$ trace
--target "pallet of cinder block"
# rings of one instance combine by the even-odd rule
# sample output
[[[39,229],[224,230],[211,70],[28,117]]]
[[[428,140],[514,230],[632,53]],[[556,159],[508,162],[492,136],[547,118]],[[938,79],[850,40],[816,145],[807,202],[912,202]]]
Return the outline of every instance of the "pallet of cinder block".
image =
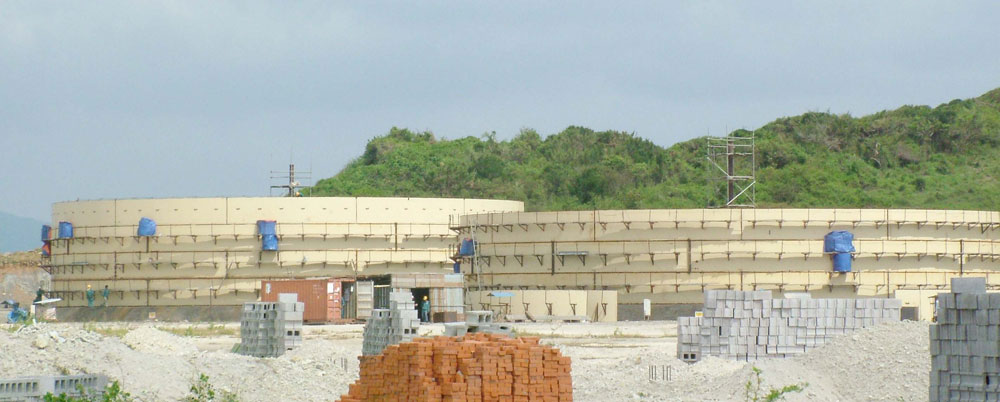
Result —
[[[937,322],[929,328],[931,363],[929,401],[974,400],[1000,400],[1000,293],[986,293],[984,278],[952,278],[952,293],[942,293],[938,295],[936,311]]]
[[[728,359],[750,361],[765,357],[783,357],[803,353],[808,349],[822,345],[834,337],[862,327],[872,326],[885,321],[898,321],[901,301],[894,299],[813,299],[807,294],[796,295],[785,299],[772,299],[770,291],[706,291],[703,315],[696,328],[692,328],[690,319],[684,318],[678,320],[678,334],[691,335],[678,340],[678,358],[687,361],[695,361],[705,354]]]
[[[364,337],[362,355],[367,356],[379,354],[387,346],[403,342],[408,342],[415,338],[420,324],[417,311],[413,302],[412,295],[408,290],[394,289],[389,294],[390,309],[374,309],[372,315],[366,322],[363,334]]]
[[[679,359],[688,362],[695,362],[700,360],[700,350],[698,338],[700,337],[701,325],[702,317],[679,317],[678,322],[677,355]]]
[[[73,397],[81,396],[80,388],[91,393],[100,393],[107,387],[108,379],[105,375],[79,374],[81,375],[72,375],[36,376],[0,379],[0,401],[38,401],[43,400],[46,394],[58,395],[62,394]]]

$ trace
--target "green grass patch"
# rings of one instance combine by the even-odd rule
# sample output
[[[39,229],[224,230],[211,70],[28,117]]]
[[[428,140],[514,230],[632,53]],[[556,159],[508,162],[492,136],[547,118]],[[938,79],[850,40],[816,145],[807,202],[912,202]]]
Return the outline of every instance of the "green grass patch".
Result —
[[[125,327],[109,326],[100,326],[95,323],[84,323],[83,329],[88,331],[97,333],[105,336],[121,338],[125,336],[129,332],[129,328]]]
[[[232,336],[239,335],[239,330],[236,328],[229,328],[223,325],[212,324],[205,326],[171,327],[157,327],[160,331],[168,332],[179,336],[192,337]]]

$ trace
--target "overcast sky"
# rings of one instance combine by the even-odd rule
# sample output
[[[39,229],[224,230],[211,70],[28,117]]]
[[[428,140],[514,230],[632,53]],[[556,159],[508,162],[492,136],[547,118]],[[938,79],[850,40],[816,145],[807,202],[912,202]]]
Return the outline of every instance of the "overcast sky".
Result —
[[[505,140],[527,126],[546,136],[573,125],[633,132],[664,146],[706,134],[720,135],[735,128],[755,128],[778,117],[819,110],[860,115],[905,104],[939,104],[957,98],[974,97],[1000,85],[1000,6],[995,2],[745,2],[406,2],[48,2],[4,0],[0,8],[0,211],[48,221],[52,202],[77,199],[132,197],[268,195],[269,171],[286,169],[292,154],[299,169],[312,169],[314,179],[331,176],[363,151],[365,142],[395,126],[432,131],[439,137],[454,138],[494,131]]]

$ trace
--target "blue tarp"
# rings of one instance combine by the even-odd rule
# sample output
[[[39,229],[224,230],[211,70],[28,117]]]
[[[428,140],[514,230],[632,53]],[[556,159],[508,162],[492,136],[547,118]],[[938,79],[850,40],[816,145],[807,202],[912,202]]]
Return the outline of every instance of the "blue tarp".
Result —
[[[138,236],[151,236],[155,235],[156,231],[156,223],[151,219],[144,217],[142,217],[139,222],[137,233]]]
[[[262,239],[262,250],[267,251],[278,251],[278,239],[276,233],[276,221],[270,220],[259,220],[257,222],[258,230]]]
[[[272,220],[258,220],[257,225],[259,234],[264,235],[276,235],[276,221]]]
[[[846,231],[834,231],[827,234],[824,238],[824,253],[832,253],[833,269],[836,272],[851,272],[852,255],[850,253],[855,252],[855,248],[853,245],[853,234]]]
[[[852,233],[845,231],[834,231],[827,234],[824,238],[824,253],[847,253],[854,252],[855,249],[852,243],[854,237]]]
[[[59,222],[58,233],[58,238],[73,238],[73,225],[69,222],[61,221],[63,222]]]
[[[42,225],[41,232],[41,241],[46,242],[44,241],[49,241],[51,237],[51,226],[47,225]]]
[[[459,253],[463,256],[471,256],[475,254],[475,245],[473,239],[467,238],[462,240]]]
[[[836,272],[851,272],[852,255],[849,253],[839,253],[833,255],[833,270]]]

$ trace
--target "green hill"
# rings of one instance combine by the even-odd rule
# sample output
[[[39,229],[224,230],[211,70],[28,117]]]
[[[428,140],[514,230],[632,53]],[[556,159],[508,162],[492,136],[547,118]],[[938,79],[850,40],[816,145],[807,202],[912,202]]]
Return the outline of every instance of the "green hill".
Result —
[[[387,135],[371,139],[362,155],[333,177],[322,180],[304,192],[308,195],[395,196],[499,198],[525,201],[527,210],[702,207],[717,204],[722,197],[712,194],[707,183],[708,172],[704,138],[694,139],[665,148],[629,133],[572,127],[544,138],[532,130],[524,130],[510,141],[497,141],[493,135],[448,140],[393,127]],[[776,120],[754,131],[757,145],[757,204],[761,207],[900,207],[1000,210],[1000,88],[974,99],[953,101],[933,108],[925,106],[907,106],[862,117],[812,112]],[[734,135],[750,135],[745,130]]]

